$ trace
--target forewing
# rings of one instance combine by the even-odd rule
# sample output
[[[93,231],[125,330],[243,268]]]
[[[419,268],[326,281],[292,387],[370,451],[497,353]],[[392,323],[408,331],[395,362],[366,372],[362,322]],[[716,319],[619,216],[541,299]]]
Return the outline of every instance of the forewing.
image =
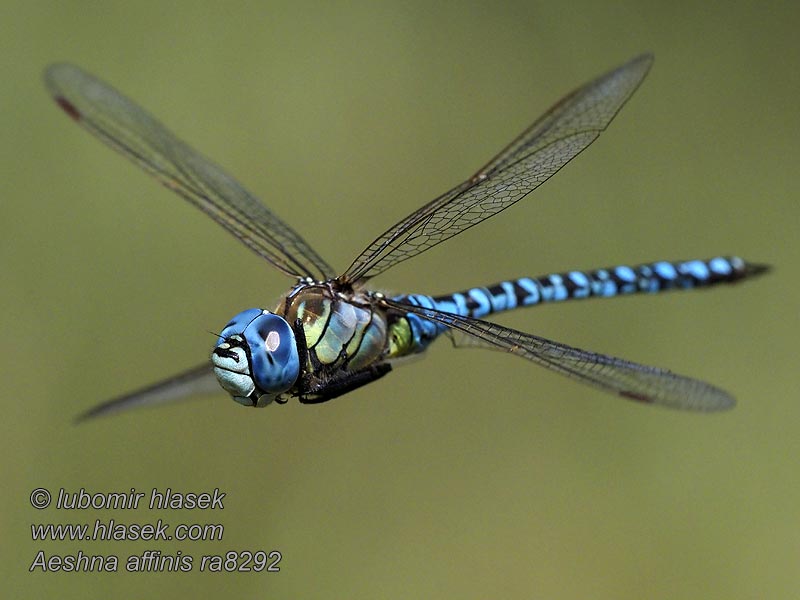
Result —
[[[653,61],[652,55],[645,54],[587,84],[566,96],[471,178],[416,211],[392,227],[376,239],[356,258],[348,269],[339,279],[342,283],[357,284],[452,237],[509,207],[538,187],[595,140],[607,126],[645,77]]]
[[[311,276],[318,280],[333,277],[333,270],[298,234],[218,166],[189,147],[139,106],[108,85],[73,65],[56,63],[45,71],[46,85],[59,106],[71,117],[90,132],[157,178],[162,184],[176,192],[207,214],[260,256],[288,275],[300,277]]]
[[[503,351],[514,354],[581,382],[635,401],[666,406],[672,408],[700,411],[714,411],[732,408],[735,403],[734,398],[723,390],[704,382],[673,373],[664,369],[644,365],[602,354],[581,350],[570,346],[488,322],[385,299],[385,303],[388,307],[404,312],[410,312],[446,326],[457,334],[452,336],[455,346],[474,346]]]
[[[79,416],[76,421],[80,422],[92,418],[114,414],[134,408],[177,402],[194,396],[205,395],[222,391],[209,363],[207,362],[199,366],[177,375],[147,387],[105,402],[92,408]]]

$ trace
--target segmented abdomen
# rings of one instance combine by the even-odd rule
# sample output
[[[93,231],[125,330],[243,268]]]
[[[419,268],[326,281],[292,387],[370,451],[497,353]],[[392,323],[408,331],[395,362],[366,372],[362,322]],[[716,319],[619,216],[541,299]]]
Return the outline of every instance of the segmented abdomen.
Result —
[[[611,297],[640,293],[657,293],[670,290],[706,287],[721,283],[730,283],[765,271],[767,267],[747,263],[739,257],[716,257],[709,260],[661,261],[633,266],[622,265],[587,271],[572,271],[550,274],[533,278],[526,277],[500,282],[491,286],[474,288],[453,294],[432,297],[439,310],[480,318],[492,313],[545,303],[596,297]]]
[[[657,293],[670,290],[685,290],[711,286],[720,283],[730,283],[764,272],[769,268],[763,265],[748,263],[738,257],[717,257],[705,260],[660,261],[632,266],[623,265],[586,271],[568,271],[531,278],[527,277],[504,281],[485,287],[476,287],[459,292],[435,297],[413,294],[400,296],[394,299],[463,316],[482,318],[493,313],[546,303],[597,297],[607,298],[638,293]],[[407,325],[401,320],[392,333],[400,340],[395,345],[395,356],[423,351],[446,328],[413,315],[406,315]]]

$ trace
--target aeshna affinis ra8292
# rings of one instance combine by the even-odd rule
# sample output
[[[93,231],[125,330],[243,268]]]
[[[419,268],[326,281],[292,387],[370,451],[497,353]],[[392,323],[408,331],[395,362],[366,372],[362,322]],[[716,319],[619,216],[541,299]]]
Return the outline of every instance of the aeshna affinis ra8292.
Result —
[[[60,107],[78,123],[200,209],[274,267],[296,281],[271,309],[255,308],[240,312],[222,329],[207,363],[154,385],[101,404],[85,413],[83,419],[132,407],[176,400],[220,385],[240,404],[260,407],[297,397],[302,403],[322,403],[387,375],[397,359],[422,352],[443,333],[458,346],[476,346],[509,352],[587,384],[635,401],[685,409],[711,411],[732,407],[733,396],[713,385],[661,369],[583,350],[482,320],[489,314],[526,306],[575,299],[690,289],[737,281],[765,272],[767,267],[731,256],[704,260],[667,261],[519,278],[443,296],[409,294],[391,297],[368,289],[368,282],[394,265],[411,258],[498,213],[527,196],[595,140],[637,88],[651,67],[652,55],[644,54],[584,85],[563,98],[473,176],[401,220],[379,236],[339,275],[303,238],[214,163],[197,153],[136,104],[108,85],[75,66],[57,63],[45,72],[46,85]]]

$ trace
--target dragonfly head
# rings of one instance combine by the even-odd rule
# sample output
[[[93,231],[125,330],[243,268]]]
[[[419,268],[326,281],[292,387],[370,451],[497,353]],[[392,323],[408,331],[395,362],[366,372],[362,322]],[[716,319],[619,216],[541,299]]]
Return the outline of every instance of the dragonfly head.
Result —
[[[266,310],[253,308],[243,311],[234,317],[221,332],[211,355],[215,374],[221,386],[230,393],[235,401],[247,406],[266,406],[293,386],[299,375],[300,368],[298,351],[294,333],[286,320]]]

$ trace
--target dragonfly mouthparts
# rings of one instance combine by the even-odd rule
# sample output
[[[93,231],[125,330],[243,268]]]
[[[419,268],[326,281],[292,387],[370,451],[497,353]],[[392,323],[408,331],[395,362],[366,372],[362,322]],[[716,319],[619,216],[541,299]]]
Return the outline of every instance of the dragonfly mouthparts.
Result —
[[[222,358],[233,359],[237,364],[239,359],[238,354],[228,348],[224,348],[218,345],[213,351],[214,354]]]

